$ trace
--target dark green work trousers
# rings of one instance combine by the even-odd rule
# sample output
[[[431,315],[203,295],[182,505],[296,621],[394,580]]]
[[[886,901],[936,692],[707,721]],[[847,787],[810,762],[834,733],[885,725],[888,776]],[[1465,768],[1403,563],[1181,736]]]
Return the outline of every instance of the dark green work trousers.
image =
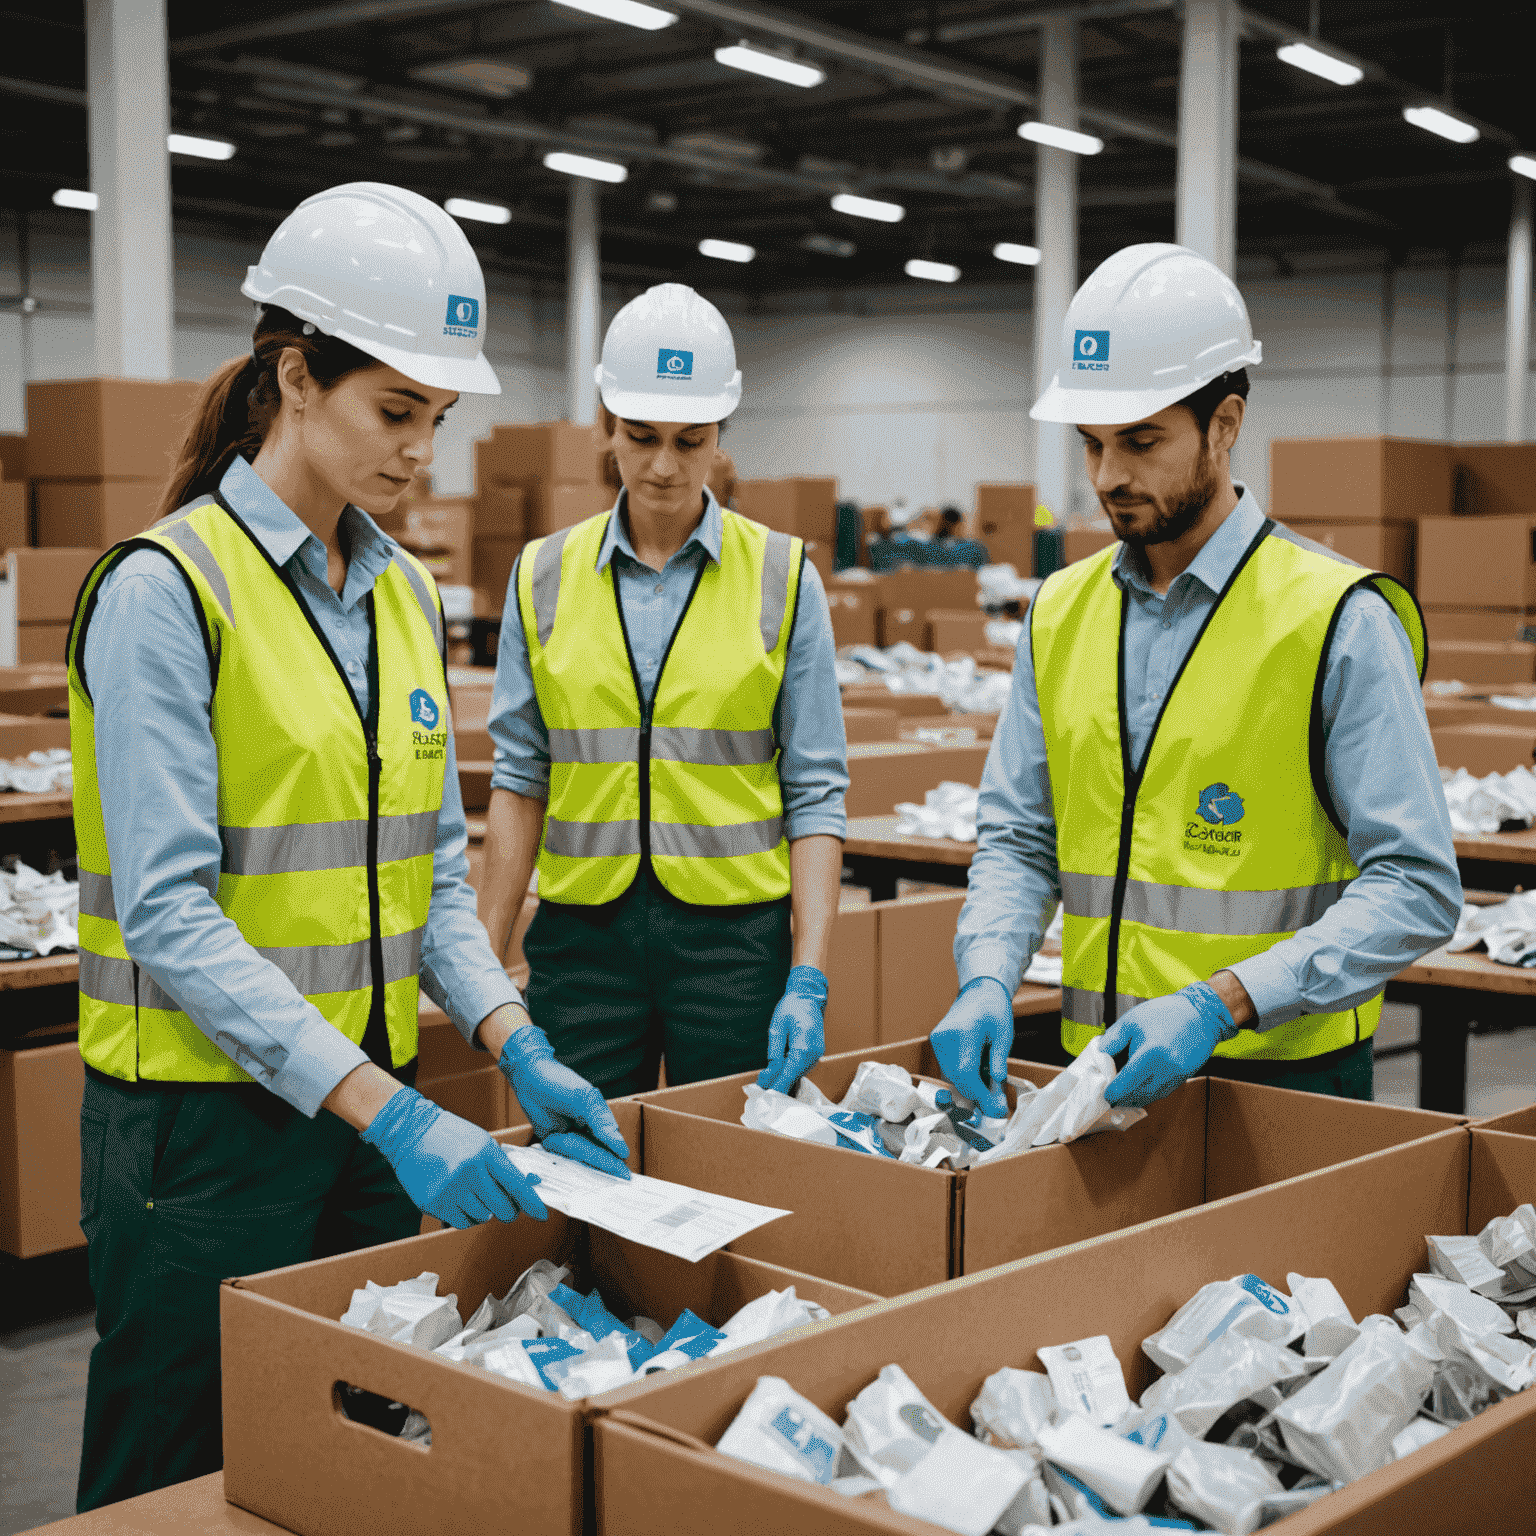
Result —
[[[1374,1084],[1373,1041],[1366,1039],[1326,1055],[1294,1061],[1237,1060],[1213,1056],[1197,1074],[1364,1101],[1372,1101]]]
[[[541,901],[523,945],[532,972],[527,994],[531,1016],[548,1035],[559,1059],[594,1083],[607,1099],[655,1087],[663,1055],[669,1086],[761,1068],[766,1064],[769,1022],[786,984],[791,961],[790,900],[726,907],[693,906],[674,899],[648,870],[643,870],[621,898],[595,907]]]
[[[322,1108],[311,1121],[262,1086],[182,1087],[125,1083],[88,1070],[82,1112],[82,1215],[99,1338],[90,1362],[77,1507],[81,1512],[219,1470],[222,1465],[219,1281],[411,1236],[419,1230],[420,1215],[385,1160],[348,1125]]]

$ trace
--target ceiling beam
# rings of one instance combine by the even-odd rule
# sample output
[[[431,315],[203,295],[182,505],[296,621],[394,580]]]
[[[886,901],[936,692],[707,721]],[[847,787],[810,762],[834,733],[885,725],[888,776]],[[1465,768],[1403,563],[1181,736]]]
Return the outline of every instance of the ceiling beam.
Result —
[[[215,30],[173,38],[168,47],[173,57],[216,51],[233,46],[366,24],[416,19],[450,12],[483,9],[493,0],[345,0],[335,4],[250,20]]]

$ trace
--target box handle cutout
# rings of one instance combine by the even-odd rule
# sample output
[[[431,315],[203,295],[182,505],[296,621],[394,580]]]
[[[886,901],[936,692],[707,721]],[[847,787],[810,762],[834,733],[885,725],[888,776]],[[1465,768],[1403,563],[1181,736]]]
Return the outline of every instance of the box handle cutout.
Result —
[[[407,1405],[338,1379],[332,1386],[333,1408],[337,1415],[361,1426],[398,1440],[414,1414],[416,1422],[413,1427],[424,1427],[430,1437],[431,1427],[425,1415]],[[411,1439],[401,1442],[421,1450],[429,1449],[427,1444],[417,1444],[414,1434]]]

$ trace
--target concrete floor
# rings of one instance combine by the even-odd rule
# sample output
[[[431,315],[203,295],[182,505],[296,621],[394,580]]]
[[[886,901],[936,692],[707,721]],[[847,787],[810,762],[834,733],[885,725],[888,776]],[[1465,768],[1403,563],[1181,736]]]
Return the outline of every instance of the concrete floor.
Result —
[[[2,1261],[7,1298],[0,1335],[0,1536],[10,1536],[73,1513],[87,1366],[95,1334],[82,1252],[26,1262]],[[1469,1050],[1469,1113],[1478,1117],[1496,1114],[1536,1101],[1536,1026],[1502,1034],[1473,1037]],[[1417,1104],[1418,1059],[1410,1054],[1377,1064],[1377,1101],[1409,1106]],[[1385,1045],[1414,1038],[1418,1009],[1388,1004],[1377,1038]]]

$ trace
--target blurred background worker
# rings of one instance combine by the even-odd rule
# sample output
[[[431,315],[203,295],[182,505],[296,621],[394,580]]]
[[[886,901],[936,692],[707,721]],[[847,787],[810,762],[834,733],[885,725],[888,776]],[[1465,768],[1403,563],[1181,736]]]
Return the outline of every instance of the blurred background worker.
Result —
[[[765,1066],[760,1082],[786,1091],[823,1053],[826,949],[838,901],[847,776],[845,739],[827,599],[800,541],[723,510],[708,486],[722,423],[742,394],[732,335],[718,309],[686,286],[665,283],[632,300],[609,325],[598,373],[608,445],[623,486],[612,510],[526,546],[510,579],[489,725],[496,746],[481,903],[493,944],[502,954],[536,864],[540,904],[523,946],[532,971],[528,1002],[562,1060],[591,1078],[610,1097],[656,1086],[660,1058],[673,1085]]]
[[[1121,543],[1048,578],[1031,609],[1013,673],[1011,700],[987,759],[979,803],[979,845],[954,947],[962,990],[932,1039],[947,1078],[998,1115],[1012,1026],[1011,996],[1060,899],[1064,903],[1062,1045],[1074,1056],[1101,1032],[1109,1054],[1130,1053],[1105,1095],[1111,1104],[1146,1105],[1198,1071],[1356,1098],[1372,1097],[1372,1041],[1387,980],[1452,935],[1462,899],[1448,818],[1422,702],[1423,622],[1413,598],[1394,579],[1368,571],[1270,521],[1229,469],[1248,394],[1247,365],[1261,358],[1240,293],[1214,265],[1180,246],[1132,245],[1104,261],[1074,297],[1063,328],[1060,370],[1031,415],[1079,427],[1088,475]]]
[[[90,1366],[77,1506],[84,1510],[217,1470],[222,1465],[219,1281],[413,1235],[424,1210],[456,1226],[546,1209],[486,1132],[414,1092],[419,980],[470,1042],[495,1052],[527,1115],[551,1148],[624,1176],[625,1145],[601,1096],[556,1060],[488,945],[466,878],[466,833],[449,722],[441,607],[430,575],[375,525],[432,459],[434,432],[461,392],[500,392],[483,352],[484,284],[472,247],[444,210],[411,191],[355,182],[309,197],[280,226],[241,289],[261,306],[251,351],[209,379],[155,525],[105,553],[83,584],[69,644],[71,727],[81,890],[79,1044],[86,1066],[82,1124],[82,1214],[99,1335]]]

